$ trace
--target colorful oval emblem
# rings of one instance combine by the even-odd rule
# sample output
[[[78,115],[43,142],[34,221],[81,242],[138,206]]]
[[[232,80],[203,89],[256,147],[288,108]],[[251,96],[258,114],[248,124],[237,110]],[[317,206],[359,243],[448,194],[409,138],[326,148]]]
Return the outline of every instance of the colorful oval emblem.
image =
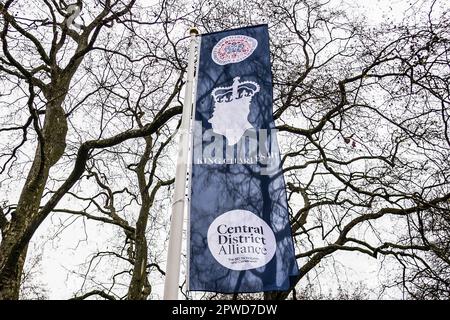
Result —
[[[222,39],[215,45],[212,51],[211,55],[214,62],[220,65],[225,65],[231,63],[237,63],[242,61],[249,57],[257,47],[258,43],[256,39],[247,36],[241,35],[235,35],[233,36],[229,36]]]

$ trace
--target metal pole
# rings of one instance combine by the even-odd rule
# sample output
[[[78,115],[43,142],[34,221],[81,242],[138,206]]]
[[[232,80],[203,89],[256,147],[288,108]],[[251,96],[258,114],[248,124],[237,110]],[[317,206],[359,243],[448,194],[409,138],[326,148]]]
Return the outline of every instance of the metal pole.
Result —
[[[166,268],[166,275],[164,289],[164,300],[178,300],[178,291],[180,267],[182,239],[184,210],[185,204],[185,195],[187,172],[187,165],[189,141],[189,129],[192,106],[192,98],[194,71],[196,37],[198,34],[197,28],[190,28],[190,40],[189,57],[186,82],[184,103],[180,133],[175,181],[175,186],[173,198],[169,241]]]

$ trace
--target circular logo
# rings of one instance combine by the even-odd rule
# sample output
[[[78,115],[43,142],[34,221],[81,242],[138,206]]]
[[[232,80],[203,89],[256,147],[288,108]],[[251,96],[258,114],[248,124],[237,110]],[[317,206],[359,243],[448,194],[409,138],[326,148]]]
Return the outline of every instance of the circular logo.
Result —
[[[247,270],[257,268],[265,265],[273,258],[276,248],[276,243],[274,233],[267,223],[252,212],[245,210],[231,210],[219,216],[213,221],[208,230],[207,237],[208,245],[209,249],[216,260],[225,267],[234,270]]]
[[[225,65],[231,63],[236,63],[240,62],[244,60],[251,55],[256,48],[258,44],[257,40],[253,38],[247,36],[241,35],[236,35],[232,36],[229,36],[222,39],[215,45],[212,51],[211,55],[214,62],[220,65]]]

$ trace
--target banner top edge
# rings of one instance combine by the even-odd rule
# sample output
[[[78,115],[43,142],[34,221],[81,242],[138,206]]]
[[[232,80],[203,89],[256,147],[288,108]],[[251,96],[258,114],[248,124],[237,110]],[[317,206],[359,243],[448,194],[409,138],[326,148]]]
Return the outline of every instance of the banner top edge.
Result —
[[[216,31],[208,33],[200,34],[201,37],[206,36],[207,36],[220,33],[234,31],[243,29],[247,29],[254,28],[264,26],[268,26],[267,22],[262,24],[254,25],[242,27],[234,28],[230,29],[226,29],[218,31]]]

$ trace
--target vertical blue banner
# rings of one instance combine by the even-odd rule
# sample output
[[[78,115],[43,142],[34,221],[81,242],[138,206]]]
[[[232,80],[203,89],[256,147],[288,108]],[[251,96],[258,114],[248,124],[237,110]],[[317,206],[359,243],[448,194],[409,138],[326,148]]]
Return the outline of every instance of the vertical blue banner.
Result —
[[[269,49],[268,25],[249,27],[202,35],[200,45],[197,75],[196,108],[194,115],[193,154],[192,160],[189,240],[189,291],[209,291],[225,293],[271,291],[284,291],[290,288],[290,278],[298,275],[298,271],[291,234],[284,180],[281,169],[280,157],[272,112],[272,80]]]

